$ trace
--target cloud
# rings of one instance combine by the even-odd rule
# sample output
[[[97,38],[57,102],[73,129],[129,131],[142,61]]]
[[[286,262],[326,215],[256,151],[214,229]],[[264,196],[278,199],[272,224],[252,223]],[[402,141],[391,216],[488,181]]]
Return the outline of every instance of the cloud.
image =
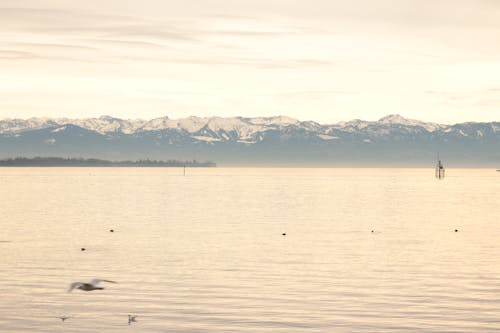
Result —
[[[186,57],[180,57],[164,56],[160,55],[156,56],[133,56],[124,54],[118,57],[114,57],[113,60],[148,62],[194,65],[206,65],[229,66],[234,66],[247,67],[257,69],[287,69],[306,68],[331,65],[333,62],[311,59],[290,59],[268,58],[257,58],[233,57],[229,56],[223,57],[206,56],[202,55],[196,57],[192,56]]]
[[[106,39],[100,38],[102,39],[84,39],[78,40],[82,42],[100,45],[114,45],[133,48],[137,47],[140,48],[146,48],[163,49],[169,46],[163,44],[144,41],[132,40],[122,39],[124,40],[116,39]]]
[[[9,59],[44,59],[58,61],[109,62],[136,62],[140,61],[179,64],[238,66],[262,69],[304,68],[331,65],[330,61],[298,55],[288,60],[279,55],[275,57],[264,56],[245,50],[250,44],[244,41],[248,38],[256,46],[265,38],[278,40],[284,37],[305,34],[299,27],[291,27],[285,24],[267,22],[245,16],[231,15],[210,16],[204,19],[167,17],[163,19],[152,17],[98,13],[87,10],[36,8],[1,8],[0,13],[0,37],[4,40],[2,46],[11,50],[8,54],[4,52],[3,57]],[[41,39],[45,42],[34,42]]]
[[[200,31],[198,35],[215,35],[224,36],[245,37],[280,37],[289,36],[299,32],[289,31],[263,31],[241,30],[208,30],[204,31]]]
[[[294,97],[305,97],[318,96],[339,95],[351,95],[358,94],[354,91],[344,90],[305,90],[303,91],[297,91],[278,94],[279,96],[287,98]]]
[[[487,106],[496,105],[500,105],[500,98],[496,98],[498,99],[484,99],[479,101],[479,104],[482,105]]]
[[[463,111],[479,102],[497,100],[500,48],[498,41],[500,2],[496,0],[379,0],[371,2],[364,0],[251,0],[185,0],[181,2],[170,0],[88,0],[84,1],[44,0],[1,0],[0,17],[0,70],[5,79],[0,88],[32,93],[26,99],[36,108],[65,112],[77,100],[95,100],[91,106],[134,112],[124,96],[131,98],[140,90],[162,90],[203,91],[210,92],[199,99],[176,97],[175,106],[244,112],[259,110],[278,110],[299,114],[307,103],[283,103],[274,97],[285,91],[285,98],[296,97],[298,101],[315,99],[314,109],[330,111],[334,99],[336,110],[366,110],[367,114],[398,113],[402,108],[434,112],[450,101],[462,100],[459,105]],[[148,97],[150,110],[159,110],[165,107],[158,93]],[[70,86],[76,93],[63,102],[60,92]],[[489,92],[472,91],[478,87],[491,87]],[[245,92],[261,97],[254,99],[244,99]],[[359,92],[364,98],[347,96]],[[35,94],[43,90],[45,98]]]
[[[34,53],[30,52],[21,51],[15,50],[0,50],[0,59],[7,60],[31,59],[39,58],[39,56]]]
[[[33,49],[46,50],[59,51],[63,50],[82,51],[95,50],[98,48],[84,45],[76,45],[57,43],[41,43],[25,42],[20,43],[5,43],[5,45],[15,47],[19,47]]]
[[[440,103],[449,104],[458,104],[483,107],[492,106],[500,104],[500,99],[499,97],[500,89],[496,88],[490,88],[486,89],[481,89],[462,91],[441,91],[429,90],[424,93],[429,95],[434,96],[438,99]]]

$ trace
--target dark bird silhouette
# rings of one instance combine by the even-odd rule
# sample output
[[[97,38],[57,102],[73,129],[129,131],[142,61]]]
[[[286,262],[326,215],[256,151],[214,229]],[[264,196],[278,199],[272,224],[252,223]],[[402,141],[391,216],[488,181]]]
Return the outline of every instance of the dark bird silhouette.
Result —
[[[132,322],[137,322],[136,318],[139,316],[135,315],[130,315],[129,313],[128,318],[128,325],[131,325]]]
[[[79,289],[85,291],[102,290],[105,288],[97,286],[100,282],[117,283],[117,282],[109,280],[94,279],[88,283],[76,282],[71,283],[68,292],[71,292],[74,288]]]

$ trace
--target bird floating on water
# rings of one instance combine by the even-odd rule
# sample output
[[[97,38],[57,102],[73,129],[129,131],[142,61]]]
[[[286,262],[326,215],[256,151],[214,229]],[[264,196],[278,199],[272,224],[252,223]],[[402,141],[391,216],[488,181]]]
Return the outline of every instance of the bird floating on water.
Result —
[[[139,316],[135,315],[130,315],[129,313],[128,318],[128,322],[129,326],[132,322],[137,322],[136,318]]]
[[[68,292],[71,292],[74,288],[79,289],[85,291],[101,290],[105,288],[97,286],[100,282],[117,283],[117,282],[109,280],[94,279],[89,282],[90,283],[75,282],[71,283]]]

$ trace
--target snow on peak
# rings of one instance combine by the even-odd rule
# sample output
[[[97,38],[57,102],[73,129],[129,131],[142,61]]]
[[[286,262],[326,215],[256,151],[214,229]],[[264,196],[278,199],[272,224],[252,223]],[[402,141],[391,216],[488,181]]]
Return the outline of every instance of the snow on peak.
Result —
[[[66,126],[61,126],[63,127],[59,127],[51,131],[53,133],[61,132],[62,131],[66,130]]]
[[[41,129],[57,125],[54,121],[48,118],[41,118],[34,117],[26,119],[5,119],[0,121],[0,133],[18,133],[23,131],[30,130]]]
[[[184,130],[190,133],[198,132],[202,127],[206,125],[206,118],[202,118],[193,116],[185,118],[179,119],[171,119],[166,116],[165,117],[153,119],[146,122],[140,129],[142,131],[149,131],[169,129],[173,129]]]
[[[276,116],[274,117],[266,117],[248,118],[248,121],[256,125],[268,125],[266,126],[273,125],[282,126],[295,125],[301,122],[297,120],[286,116]]]
[[[127,120],[116,118],[109,116],[102,116],[98,118],[76,119],[57,119],[56,122],[61,125],[68,124],[72,124],[86,129],[95,131],[103,134],[111,132],[121,132],[127,134],[131,134],[135,132],[144,122],[143,120]]]
[[[237,131],[244,127],[249,125],[247,123],[243,122],[241,118],[229,118],[213,117],[208,119],[207,124],[208,128],[211,130],[216,132],[220,130],[228,131]]]
[[[436,130],[442,127],[440,124],[424,122],[417,120],[405,118],[402,116],[398,114],[393,114],[386,116],[378,120],[378,123],[387,124],[398,124],[408,126],[418,126],[422,127],[431,132]]]
[[[343,121],[336,124],[334,127],[346,129],[348,129],[348,131],[353,131],[353,129],[351,128],[362,129],[368,126],[371,123],[368,121],[366,121],[358,119],[353,119],[355,120],[347,121],[348,122]]]
[[[267,130],[277,130],[290,126],[299,126],[309,131],[315,131],[321,134],[326,134],[324,126],[313,122],[304,122],[285,116],[247,118],[239,117],[198,117],[194,116],[178,119],[171,119],[167,116],[148,120],[134,119],[121,119],[105,115],[97,118],[74,119],[62,118],[53,118],[5,119],[0,121],[0,133],[9,133],[13,134],[29,130],[40,129],[73,125],[103,134],[112,133],[134,134],[138,132],[151,131],[158,131],[169,129],[184,131],[193,134],[198,132],[205,128],[216,134],[219,138],[227,140],[229,132],[235,133],[239,140],[249,140],[253,141],[256,134]],[[429,131],[434,131],[447,126],[432,123],[428,123],[405,118],[400,115],[394,114],[382,118],[378,121],[366,121],[358,119],[333,125],[333,127],[344,131],[350,132],[373,126],[385,126],[395,124],[407,126],[420,126]]]
[[[393,114],[386,116],[378,120],[378,122],[390,124],[405,124],[409,123],[418,122],[419,124],[419,121],[408,119],[398,114]]]
[[[225,117],[208,117],[204,118],[192,116],[187,118],[175,119],[171,119],[167,117],[159,118],[148,121],[139,129],[143,131],[159,130],[168,128],[173,129],[184,130],[190,133],[195,133],[206,127],[210,130],[217,133],[221,131],[228,132],[236,132],[240,138],[248,138],[256,132],[264,130],[269,127],[275,128],[281,126],[286,126],[300,123],[299,121],[288,117],[278,116],[280,117],[259,118]]]

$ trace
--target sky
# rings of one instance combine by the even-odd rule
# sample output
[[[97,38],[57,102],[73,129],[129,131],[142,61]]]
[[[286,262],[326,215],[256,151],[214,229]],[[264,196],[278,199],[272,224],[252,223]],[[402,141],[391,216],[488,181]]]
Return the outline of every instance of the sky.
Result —
[[[443,123],[471,121],[500,121],[500,0],[258,0],[94,0],[78,1],[56,0],[0,0],[0,118],[57,117],[82,118],[106,115],[130,119],[149,119],[159,117],[181,118],[189,116],[247,117],[284,115],[298,119],[329,123],[353,119],[376,120],[389,114],[400,114],[404,117]]]

